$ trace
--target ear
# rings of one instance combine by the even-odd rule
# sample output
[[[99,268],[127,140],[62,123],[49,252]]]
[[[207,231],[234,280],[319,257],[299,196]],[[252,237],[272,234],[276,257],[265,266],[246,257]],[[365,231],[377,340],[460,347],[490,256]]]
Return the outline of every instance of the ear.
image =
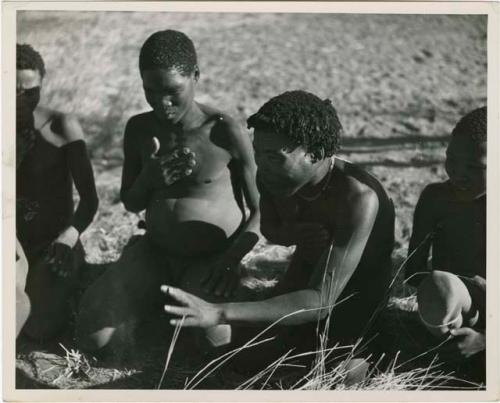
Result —
[[[198,65],[195,65],[194,68],[193,75],[195,82],[198,82],[200,77],[200,71]]]

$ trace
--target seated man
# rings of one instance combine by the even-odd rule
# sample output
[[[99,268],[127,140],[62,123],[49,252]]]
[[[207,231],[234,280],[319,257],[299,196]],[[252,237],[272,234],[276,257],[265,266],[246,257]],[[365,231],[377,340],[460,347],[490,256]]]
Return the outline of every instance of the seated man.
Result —
[[[90,224],[97,210],[98,202],[92,168],[89,160],[82,130],[77,120],[71,116],[39,106],[40,92],[45,71],[43,59],[30,45],[17,45],[16,61],[17,65],[16,99],[17,119],[16,136],[16,215],[17,235],[28,260],[29,271],[26,282],[26,290],[31,302],[31,313],[24,327],[24,333],[36,339],[52,338],[63,329],[69,318],[69,301],[78,282],[79,271],[84,260],[79,236]],[[73,182],[80,199],[75,212],[73,198]]]
[[[454,336],[452,344],[462,357],[469,357],[485,350],[486,256],[486,169],[487,111],[484,107],[472,111],[460,120],[452,132],[452,137],[446,153],[446,169],[449,179],[444,182],[430,184],[423,191],[415,208],[413,230],[408,253],[413,255],[407,264],[406,275],[408,283],[416,287],[421,321],[431,334],[441,338],[450,335]],[[432,246],[431,268],[426,267]]]
[[[391,256],[394,240],[394,210],[392,202],[377,179],[355,165],[336,157],[342,128],[331,102],[302,91],[291,91],[273,98],[261,107],[259,111],[248,119],[249,126],[254,128],[254,146],[258,169],[257,178],[261,196],[261,232],[272,242],[283,245],[297,245],[286,274],[277,287],[276,296],[263,301],[210,304],[180,289],[165,285],[161,290],[177,300],[182,306],[165,305],[166,312],[185,317],[182,326],[208,327],[223,323],[246,325],[270,324],[278,321],[282,325],[308,325],[303,327],[285,327],[277,341],[279,355],[294,347],[314,350],[317,342],[316,331],[317,321],[327,325],[328,337],[332,343],[351,344],[368,335],[377,311],[385,306],[391,272]],[[277,358],[265,353],[254,357],[263,361]],[[173,325],[181,324],[181,319],[171,319]]]
[[[146,211],[146,234],[135,239],[126,247],[118,262],[100,277],[83,295],[77,326],[78,339],[82,348],[95,351],[105,347],[119,357],[133,337],[137,324],[146,317],[162,309],[162,298],[159,288],[162,283],[167,282],[179,285],[207,298],[223,299],[231,297],[240,279],[240,261],[259,239],[257,233],[259,220],[258,193],[255,181],[256,168],[249,137],[230,116],[194,100],[196,85],[200,76],[195,49],[191,40],[181,32],[167,30],[154,33],[143,44],[139,58],[139,67],[146,98],[152,110],[132,117],[126,126],[124,138],[124,161],[121,191],[121,198],[127,210],[134,212]],[[217,331],[212,335],[214,344],[223,343],[230,335],[218,335]],[[243,202],[247,204],[250,212],[247,218]]]

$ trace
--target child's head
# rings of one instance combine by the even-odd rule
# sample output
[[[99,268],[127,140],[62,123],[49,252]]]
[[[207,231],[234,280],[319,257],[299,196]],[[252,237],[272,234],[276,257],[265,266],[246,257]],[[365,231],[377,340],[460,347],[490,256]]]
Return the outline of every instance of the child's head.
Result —
[[[483,107],[475,110],[463,117],[457,124],[452,133],[452,137],[447,150],[446,163],[446,168],[450,181],[454,188],[458,197],[462,199],[474,199],[483,195],[486,191],[486,168],[487,134],[487,108]]]
[[[146,98],[158,118],[175,123],[181,119],[190,107],[194,99],[194,87],[199,78],[199,72],[196,52],[192,41],[182,32],[171,30],[165,30],[154,33],[146,40],[141,49],[139,59],[139,66]]]
[[[16,49],[16,101],[18,108],[25,108],[32,112],[38,104],[40,99],[40,92],[43,78],[45,74],[45,66],[41,55],[28,44],[17,44]]]
[[[470,295],[464,283],[454,274],[447,272],[435,270],[422,280],[417,292],[418,310],[421,320],[424,325],[435,337],[442,337],[448,335],[450,330],[462,327],[464,324],[464,316],[468,315],[472,303]]]
[[[256,114],[249,117],[247,121],[249,128],[254,128],[254,144],[256,160],[261,178],[270,190],[283,195],[291,195],[308,182],[319,165],[338,151],[342,127],[335,109],[329,100],[322,100],[313,94],[303,91],[289,91],[273,98],[263,105]]]

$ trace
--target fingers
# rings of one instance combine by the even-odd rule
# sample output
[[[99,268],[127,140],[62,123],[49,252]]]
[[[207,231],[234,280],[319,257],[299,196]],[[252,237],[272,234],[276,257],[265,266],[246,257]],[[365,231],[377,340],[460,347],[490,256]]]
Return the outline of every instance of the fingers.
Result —
[[[152,158],[156,157],[158,152],[159,152],[160,147],[160,143],[158,138],[157,137],[153,137],[152,140],[152,149],[151,158]]]
[[[172,297],[178,302],[185,305],[190,305],[191,303],[192,295],[180,289],[165,285],[162,285],[160,288],[162,292]]]
[[[233,273],[230,272],[230,268],[227,268],[225,273],[222,275],[220,280],[217,285],[216,285],[214,294],[217,296],[221,296],[226,294],[226,292],[230,292],[230,290],[233,280]]]
[[[211,276],[209,280],[206,284],[203,290],[207,293],[213,293],[215,292],[215,288],[219,283],[222,279],[222,277],[223,273],[221,272],[225,269],[214,269]]]
[[[239,276],[233,275],[229,284],[226,288],[224,295],[225,298],[229,298],[234,296],[240,280]]]
[[[464,327],[456,329],[451,329],[450,334],[456,337],[459,336],[466,336],[474,332],[472,329]]]
[[[183,320],[182,318],[176,319],[172,319],[169,321],[170,325],[174,326],[178,326],[179,325],[182,327],[200,327],[200,323],[197,319],[190,317],[191,318],[186,318]]]
[[[192,313],[191,309],[184,307],[175,306],[171,305],[165,305],[163,310],[167,313],[180,316],[187,316],[191,314],[193,314]]]

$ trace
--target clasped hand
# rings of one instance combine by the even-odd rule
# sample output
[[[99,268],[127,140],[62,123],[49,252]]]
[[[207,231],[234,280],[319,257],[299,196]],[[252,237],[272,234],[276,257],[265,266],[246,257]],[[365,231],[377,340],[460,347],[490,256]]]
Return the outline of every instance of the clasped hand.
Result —
[[[79,238],[79,233],[74,227],[70,226],[60,234],[56,240],[49,246],[45,257],[44,262],[49,265],[51,270],[57,275],[63,278],[67,278],[71,276],[75,268],[73,261],[73,249]]]
[[[184,147],[167,154],[159,156],[160,143],[155,136],[152,141],[152,152],[145,168],[147,171],[147,176],[153,187],[159,188],[170,185],[185,177],[189,176],[193,173],[193,168],[196,164],[195,153],[191,151],[188,147]]]

